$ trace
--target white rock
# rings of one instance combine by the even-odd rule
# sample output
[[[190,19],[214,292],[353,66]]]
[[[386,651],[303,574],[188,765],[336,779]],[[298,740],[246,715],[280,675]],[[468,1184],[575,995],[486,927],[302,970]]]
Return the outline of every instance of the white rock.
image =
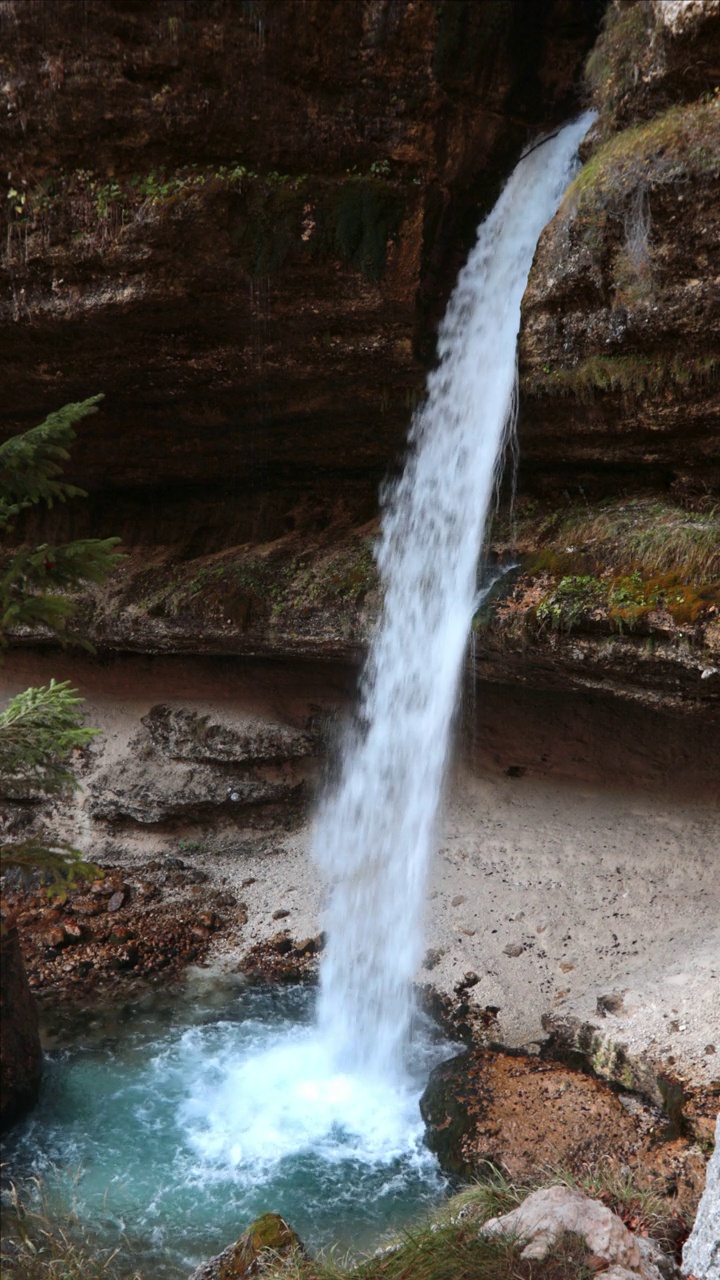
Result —
[[[609,1266],[601,1273],[605,1280],[625,1280],[629,1276],[634,1280],[661,1280],[660,1273],[652,1260],[644,1257],[636,1239],[617,1216],[606,1207],[575,1190],[562,1186],[554,1186],[531,1194],[519,1208],[504,1216],[490,1220],[482,1229],[483,1234],[511,1233],[529,1241],[521,1255],[524,1259],[543,1259],[559,1235],[565,1230],[583,1236],[589,1250],[598,1257],[607,1260]]]
[[[720,0],[655,0],[654,5],[656,20],[668,29],[674,37],[683,34],[686,29],[720,12]]]
[[[683,1272],[694,1275],[699,1280],[720,1280],[720,1115],[718,1115],[715,1136],[715,1149],[707,1168],[705,1189],[699,1207],[693,1230],[683,1249],[682,1266]]]

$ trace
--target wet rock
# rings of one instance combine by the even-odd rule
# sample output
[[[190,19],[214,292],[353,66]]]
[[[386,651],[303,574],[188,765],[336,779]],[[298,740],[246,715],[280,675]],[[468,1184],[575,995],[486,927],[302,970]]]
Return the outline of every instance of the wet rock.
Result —
[[[111,967],[121,971],[134,969],[138,962],[139,956],[139,951],[137,946],[132,943],[124,947],[111,959]]]
[[[279,1214],[267,1213],[258,1218],[235,1242],[218,1255],[196,1269],[189,1280],[243,1280],[277,1267],[278,1259],[286,1259],[291,1255],[305,1252],[299,1236]]]
[[[311,937],[307,937],[297,943],[294,949],[294,953],[298,956],[302,957],[315,955],[318,949],[318,939]]]
[[[442,958],[444,951],[439,948],[429,948],[426,952],[423,961],[423,969],[431,970],[437,966]]]
[[[547,1057],[564,1061],[571,1065],[588,1069],[604,1080],[638,1092],[660,1107],[665,1107],[665,1099],[658,1073],[649,1059],[629,1054],[625,1045],[593,1024],[570,1016],[544,1014],[540,1020],[548,1038],[542,1052]]]
[[[265,941],[255,944],[245,955],[240,963],[240,969],[251,981],[264,982],[283,982],[298,981],[315,975],[317,968],[317,954],[322,948],[322,937],[307,939],[296,945],[288,932],[284,931]]]
[[[110,934],[109,943],[116,945],[123,945],[131,939],[132,933],[128,927],[123,925],[114,925]]]
[[[486,1160],[504,1167],[512,1177],[530,1177],[547,1167],[561,1165],[579,1170],[611,1150],[619,1160],[637,1149],[638,1130],[611,1089],[594,1079],[556,1063],[482,1050],[471,1050],[436,1067],[419,1104],[426,1127],[426,1141],[446,1173],[465,1178],[473,1176]]]
[[[276,909],[272,914],[272,920],[279,920],[287,917],[290,915],[290,911],[286,909]]]
[[[42,1055],[39,1036],[37,1010],[29,986],[17,930],[8,926],[0,936],[0,1015],[2,1019],[2,1036],[0,1042],[0,1127],[5,1127],[35,1103],[38,1094],[42,1069]]]
[[[594,1257],[597,1274],[607,1280],[616,1280],[619,1275],[650,1280],[661,1280],[661,1273],[654,1260],[660,1251],[652,1248],[642,1251],[637,1240],[618,1217],[605,1206],[569,1187],[555,1186],[532,1193],[518,1209],[486,1223],[481,1230],[484,1235],[508,1234],[528,1241],[520,1256],[525,1259],[543,1260],[562,1233],[571,1232],[582,1237]]]

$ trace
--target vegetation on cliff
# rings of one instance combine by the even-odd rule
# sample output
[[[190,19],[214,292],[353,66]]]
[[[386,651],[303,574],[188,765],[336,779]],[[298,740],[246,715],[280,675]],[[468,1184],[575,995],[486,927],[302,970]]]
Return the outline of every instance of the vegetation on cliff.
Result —
[[[490,608],[480,615],[483,625],[495,619],[503,627],[537,628],[568,632],[575,630],[608,631],[620,635],[639,631],[644,634],[678,631],[690,635],[698,646],[712,641],[710,633],[720,612],[720,511],[714,506],[686,509],[665,500],[634,498],[609,500],[592,508],[588,503],[543,512],[536,503],[525,504],[513,529],[497,529],[497,545],[502,546],[503,536],[521,552],[520,576],[499,600],[495,614]],[[696,634],[698,623],[706,629]]]
[[[67,623],[77,613],[78,601],[71,593],[84,583],[103,583],[123,558],[115,551],[119,538],[77,540],[64,543],[22,544],[0,556],[0,651],[18,629],[40,627],[62,639],[68,639]],[[45,687],[31,688],[11,699],[0,715],[0,771],[3,795],[13,800],[55,795],[78,784],[69,762],[74,752],[88,743],[96,732],[83,724],[80,710],[81,700],[66,682],[52,680]],[[76,423],[96,411],[101,395],[67,406],[49,416],[41,425],[0,445],[0,531],[11,534],[23,513],[42,503],[48,507],[83,495],[83,491],[61,478]],[[49,833],[43,837],[5,839],[0,846],[1,867],[41,868],[52,879],[72,879],[95,870],[75,850]]]
[[[336,256],[375,283],[383,277],[389,242],[398,234],[406,203],[406,185],[389,178],[390,162],[378,159],[364,175],[353,170],[336,179],[258,170],[237,160],[225,165],[193,165],[114,176],[83,168],[45,178],[37,186],[10,190],[9,259],[24,262],[56,253],[61,242],[72,242],[76,252],[92,255],[129,236],[152,237],[155,227],[209,217],[228,229],[231,251],[250,276],[274,275],[289,262],[321,260]]]

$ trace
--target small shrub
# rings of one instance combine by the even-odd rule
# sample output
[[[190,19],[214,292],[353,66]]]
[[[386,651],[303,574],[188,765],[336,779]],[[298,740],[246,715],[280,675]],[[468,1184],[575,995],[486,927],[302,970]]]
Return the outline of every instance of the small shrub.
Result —
[[[551,592],[538,606],[536,612],[539,621],[548,624],[555,630],[570,631],[582,618],[586,618],[603,605],[606,594],[603,585],[598,579],[590,575],[565,576]]]

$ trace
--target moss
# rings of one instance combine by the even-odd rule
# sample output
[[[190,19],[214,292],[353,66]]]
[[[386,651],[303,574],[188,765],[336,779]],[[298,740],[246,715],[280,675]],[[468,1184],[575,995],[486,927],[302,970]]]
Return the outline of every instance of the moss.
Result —
[[[361,606],[367,594],[378,582],[370,538],[358,536],[330,552],[320,549],[297,553],[281,542],[263,554],[248,548],[239,548],[205,562],[177,565],[166,578],[140,601],[135,595],[135,607],[153,617],[192,617],[207,623],[231,623],[241,631],[257,625],[288,625],[292,620],[323,612],[330,619],[349,614]]]
[[[635,2],[608,6],[600,35],[586,62],[585,71],[586,83],[601,111],[601,125],[612,120],[624,99],[637,83],[639,63],[654,25],[650,6]]]
[[[714,176],[720,174],[720,103],[714,101],[674,107],[649,121],[624,130],[605,143],[581,170],[566,194],[562,207],[565,212],[572,212],[576,220],[596,216],[609,208],[620,209],[641,185],[647,190],[691,177]]]
[[[668,612],[678,627],[693,626],[712,609],[720,605],[720,586],[716,581],[697,584],[684,583],[677,574],[667,574],[645,579],[638,570],[630,574],[599,578],[591,575],[567,575],[555,584],[536,607],[536,615],[539,621],[555,630],[570,631],[592,619],[598,621],[607,619],[616,632],[632,631],[648,621],[650,615],[659,610]]]
[[[667,387],[680,388],[707,382],[714,382],[720,379],[720,353],[713,352],[697,357],[678,355],[670,358],[655,356],[632,355],[622,356],[593,356],[569,368],[550,368],[524,375],[521,381],[521,388],[524,394],[572,396],[581,400],[590,400],[599,392],[603,394],[620,393],[629,398],[637,398],[649,393],[657,393]]]

